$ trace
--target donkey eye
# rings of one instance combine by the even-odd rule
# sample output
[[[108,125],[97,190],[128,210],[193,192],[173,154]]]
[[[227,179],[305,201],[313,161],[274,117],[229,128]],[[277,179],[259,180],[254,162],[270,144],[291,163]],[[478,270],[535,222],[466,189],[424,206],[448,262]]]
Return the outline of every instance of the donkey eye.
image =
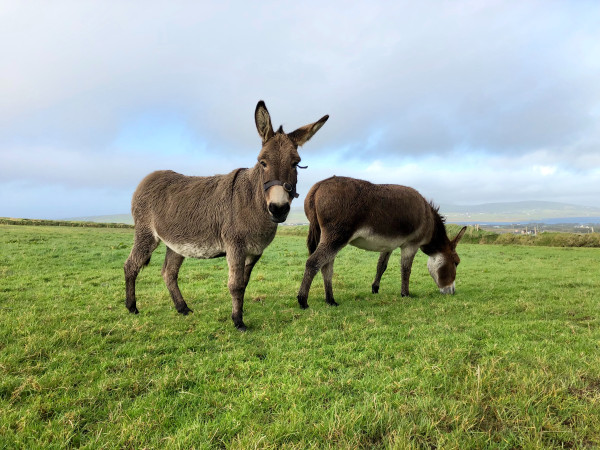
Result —
[[[267,163],[264,161],[260,161],[260,164],[263,165],[261,166],[265,168],[267,167]]]

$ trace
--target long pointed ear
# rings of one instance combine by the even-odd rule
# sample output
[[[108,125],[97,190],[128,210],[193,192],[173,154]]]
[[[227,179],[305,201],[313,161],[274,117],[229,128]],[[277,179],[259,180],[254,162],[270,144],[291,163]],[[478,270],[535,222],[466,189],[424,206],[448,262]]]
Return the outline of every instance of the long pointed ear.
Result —
[[[452,244],[455,248],[465,233],[467,229],[467,226],[464,226],[459,232],[453,240],[452,243]]]
[[[260,100],[256,106],[255,115],[255,121],[258,132],[262,140],[263,144],[274,135],[274,133],[269,113],[264,102],[265,101]]]
[[[288,134],[288,136],[297,146],[301,146],[309,140],[323,125],[327,121],[329,117],[327,114],[320,119],[316,122],[299,128],[296,130]]]

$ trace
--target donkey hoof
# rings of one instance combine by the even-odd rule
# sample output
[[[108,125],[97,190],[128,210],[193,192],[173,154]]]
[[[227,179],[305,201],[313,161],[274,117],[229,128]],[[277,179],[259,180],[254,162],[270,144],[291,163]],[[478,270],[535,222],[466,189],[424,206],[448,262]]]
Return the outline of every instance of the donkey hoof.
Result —
[[[177,312],[183,315],[188,315],[189,313],[193,313],[193,310],[186,306],[176,310],[179,311]]]
[[[410,297],[409,293],[401,293],[401,297]]]
[[[245,324],[243,323],[239,324],[235,324],[236,328],[241,332],[246,332],[247,330],[247,328]]]
[[[139,314],[139,310],[137,309],[136,305],[128,306],[126,305],[127,308],[130,313],[135,314]]]
[[[299,296],[297,298],[299,305],[301,309],[307,309],[309,306],[306,299]]]
[[[372,285],[372,293],[374,294],[378,294],[379,290],[379,286],[377,285]]]
[[[336,307],[340,305],[334,300],[328,300],[327,303],[330,306],[334,306]]]

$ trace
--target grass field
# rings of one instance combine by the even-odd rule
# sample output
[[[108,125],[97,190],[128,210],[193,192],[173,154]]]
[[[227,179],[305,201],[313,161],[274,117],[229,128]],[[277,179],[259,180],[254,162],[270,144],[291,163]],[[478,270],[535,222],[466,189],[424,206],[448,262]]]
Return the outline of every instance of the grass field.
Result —
[[[335,262],[334,288],[338,309],[325,305],[321,277],[315,278],[307,311],[300,310],[295,299],[306,257],[303,229],[283,228],[256,267],[247,290],[244,319],[250,331],[240,334],[231,323],[225,259],[204,261],[186,260],[180,274],[180,288],[194,313],[184,318],[175,311],[160,275],[164,245],[155,252],[151,264],[138,278],[138,316],[125,311],[122,267],[134,235],[130,229],[0,226],[0,447],[175,448],[309,448],[313,447],[352,448],[600,447],[600,249],[462,244],[457,248],[461,259],[455,296],[442,297],[427,272],[425,255],[419,253],[413,268],[410,299],[400,298],[399,255],[393,255],[377,296],[369,293],[378,255],[346,247]]]

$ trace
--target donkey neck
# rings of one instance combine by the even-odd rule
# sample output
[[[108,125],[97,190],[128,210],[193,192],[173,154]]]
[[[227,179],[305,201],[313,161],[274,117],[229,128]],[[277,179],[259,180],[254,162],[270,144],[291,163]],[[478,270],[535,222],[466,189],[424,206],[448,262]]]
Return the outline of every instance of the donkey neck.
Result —
[[[259,166],[258,164],[253,167],[242,169],[238,169],[234,175],[233,184],[233,189],[234,191],[238,190],[243,192],[243,196],[246,200],[247,206],[253,205],[258,216],[263,216],[271,223],[264,195],[263,182]]]
[[[447,235],[443,218],[440,215],[437,209],[430,204],[430,206],[433,222],[433,228],[430,241],[427,243],[421,246],[421,250],[427,255],[430,256],[444,250],[448,247],[450,241]]]

